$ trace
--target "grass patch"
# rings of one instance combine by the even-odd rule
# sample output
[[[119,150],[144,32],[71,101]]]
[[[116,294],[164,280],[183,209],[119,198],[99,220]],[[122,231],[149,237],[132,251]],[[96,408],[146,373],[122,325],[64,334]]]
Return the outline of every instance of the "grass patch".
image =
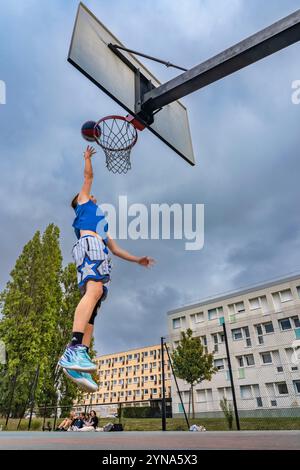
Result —
[[[283,418],[240,418],[241,430],[300,430],[300,418]],[[161,431],[161,418],[123,418],[122,423],[125,431]],[[197,418],[195,419],[190,419],[190,424],[196,424],[204,426],[209,431],[224,431],[228,430],[227,424],[225,420],[221,418]],[[167,430],[172,431],[187,431],[187,426],[184,418],[167,418]],[[31,431],[42,431],[43,418],[32,418]],[[19,420],[18,419],[10,419],[7,430],[16,431]],[[100,426],[102,427],[109,422],[117,423],[119,419],[100,418]],[[23,419],[20,426],[19,430],[27,430],[28,426],[28,419]],[[45,418],[45,427],[49,420],[52,428],[54,423],[54,418]],[[0,424],[5,431],[5,419],[0,419]],[[57,427],[63,419],[57,419],[56,425]],[[234,425],[233,429],[236,429]]]

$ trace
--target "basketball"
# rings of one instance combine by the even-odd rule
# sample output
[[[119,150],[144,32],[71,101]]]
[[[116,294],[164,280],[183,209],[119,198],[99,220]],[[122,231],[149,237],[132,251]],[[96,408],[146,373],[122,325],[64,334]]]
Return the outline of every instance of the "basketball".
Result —
[[[81,131],[82,137],[86,140],[90,142],[94,142],[95,141],[95,137],[98,138],[100,137],[101,133],[99,126],[97,126],[95,121],[86,121],[82,126]]]

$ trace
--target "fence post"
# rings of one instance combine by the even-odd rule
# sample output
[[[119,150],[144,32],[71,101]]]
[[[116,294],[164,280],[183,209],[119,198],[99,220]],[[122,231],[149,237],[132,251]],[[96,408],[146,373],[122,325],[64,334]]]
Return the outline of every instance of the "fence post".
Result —
[[[43,428],[45,428],[46,412],[46,401],[44,404],[43,422],[42,428],[43,432],[45,429]]]
[[[57,403],[56,401],[55,408],[55,413],[53,427],[53,431],[55,431],[56,424],[57,418],[57,414],[58,406],[57,408]]]
[[[188,430],[190,427],[189,421],[188,419],[183,402],[180,390],[179,389],[179,388],[176,376],[174,372],[173,366],[169,352],[168,346],[165,342],[164,345],[166,349],[168,357],[172,371],[178,394],[179,394],[179,396],[181,404],[184,414],[187,426],[188,426]]]
[[[119,424],[121,424],[122,420],[122,403],[119,403],[119,412],[118,410],[119,418]]]
[[[240,426],[238,410],[237,405],[235,389],[232,370],[230,355],[228,341],[227,333],[226,328],[225,321],[224,317],[220,317],[220,323],[221,325],[222,323],[225,342],[226,350],[228,365],[230,379],[232,392],[233,401],[235,417],[237,430],[240,430]]]
[[[166,402],[165,383],[165,371],[164,352],[164,337],[161,337],[161,367],[162,371],[161,375],[162,381],[162,400],[161,404],[162,410],[162,431],[166,431]]]

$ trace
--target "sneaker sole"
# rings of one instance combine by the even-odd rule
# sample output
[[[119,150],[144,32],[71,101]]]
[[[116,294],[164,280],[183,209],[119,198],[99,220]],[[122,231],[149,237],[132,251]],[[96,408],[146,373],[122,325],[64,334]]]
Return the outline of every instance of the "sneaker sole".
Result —
[[[97,391],[98,389],[98,387],[92,387],[84,378],[80,379],[76,379],[70,375],[68,373],[67,369],[63,368],[63,371],[67,378],[69,378],[72,382],[76,383],[77,386],[83,390],[87,392],[93,393]]]
[[[92,373],[96,371],[97,371],[97,366],[85,368],[81,367],[83,366],[74,365],[70,365],[63,363],[58,362],[58,365],[63,368],[75,371],[81,372]]]

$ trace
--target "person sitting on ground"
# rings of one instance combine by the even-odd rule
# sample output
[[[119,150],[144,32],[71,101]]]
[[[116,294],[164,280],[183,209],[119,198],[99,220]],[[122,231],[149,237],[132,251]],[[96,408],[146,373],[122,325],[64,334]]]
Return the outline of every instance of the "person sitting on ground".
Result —
[[[76,416],[74,411],[71,411],[69,417],[64,419],[57,428],[57,431],[67,431],[73,424],[77,417]]]
[[[74,422],[72,426],[71,425],[70,430],[76,431],[82,429],[84,425],[85,420],[86,418],[85,413],[81,412],[79,416]]]
[[[99,419],[98,418],[95,411],[93,410],[92,410],[87,421],[85,421],[85,425],[80,429],[77,430],[85,432],[91,431],[95,431],[98,426]]]

